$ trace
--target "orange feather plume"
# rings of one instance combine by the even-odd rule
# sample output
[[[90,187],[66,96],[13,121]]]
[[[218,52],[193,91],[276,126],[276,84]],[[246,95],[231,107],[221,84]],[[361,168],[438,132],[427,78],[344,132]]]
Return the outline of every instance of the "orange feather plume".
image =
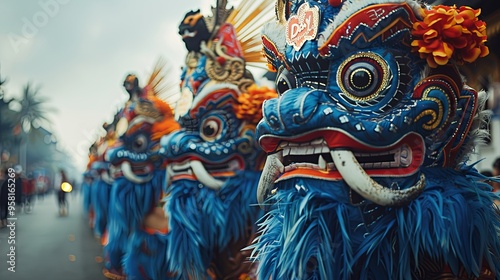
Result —
[[[173,110],[168,103],[153,95],[149,97],[154,104],[155,108],[162,114],[163,118],[159,121],[154,123],[152,127],[152,133],[151,140],[159,140],[162,136],[170,133],[179,129],[180,129],[180,125],[178,123],[175,119]]]

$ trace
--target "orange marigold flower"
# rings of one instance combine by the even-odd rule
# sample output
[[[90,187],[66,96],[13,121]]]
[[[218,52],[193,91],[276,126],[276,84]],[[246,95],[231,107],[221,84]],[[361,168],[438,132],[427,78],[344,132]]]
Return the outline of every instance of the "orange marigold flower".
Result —
[[[444,65],[448,63],[450,59],[454,59],[457,63],[461,64],[465,62],[474,62],[477,58],[485,56],[489,54],[489,48],[483,44],[487,41],[486,30],[486,25],[484,21],[478,20],[481,10],[476,10],[466,6],[460,6],[462,7],[438,5],[429,10],[423,10],[424,17],[422,22],[414,22],[412,34],[414,38],[411,44],[413,52],[418,52],[421,58],[426,60],[430,67],[434,68],[440,65]]]
[[[238,98],[238,102],[239,104],[235,106],[235,110],[237,118],[245,120],[252,124],[257,124],[262,117],[262,105],[265,100],[277,97],[277,93],[273,90],[266,87],[260,87],[254,84],[247,88],[247,92],[241,94]]]

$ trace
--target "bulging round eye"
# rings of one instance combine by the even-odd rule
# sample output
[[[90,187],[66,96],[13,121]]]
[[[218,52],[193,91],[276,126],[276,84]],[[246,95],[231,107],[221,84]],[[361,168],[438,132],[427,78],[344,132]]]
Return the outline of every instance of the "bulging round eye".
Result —
[[[355,101],[366,101],[377,97],[387,86],[389,82],[389,69],[387,63],[379,56],[373,53],[359,53],[350,57],[339,66],[339,70],[337,73],[337,82],[343,93]]]
[[[276,78],[276,83],[275,81],[277,93],[281,95],[282,94],[286,91],[292,88],[296,88],[297,86],[296,80],[295,76],[291,73],[285,68],[282,68],[279,72]]]
[[[132,146],[132,150],[135,152],[143,152],[147,149],[148,145],[148,140],[146,136],[142,134],[138,134],[133,141]]]
[[[222,130],[222,126],[221,121],[219,118],[214,117],[210,117],[203,121],[201,126],[200,129],[200,134],[202,138],[206,141],[213,141],[217,139],[218,139],[221,134]]]

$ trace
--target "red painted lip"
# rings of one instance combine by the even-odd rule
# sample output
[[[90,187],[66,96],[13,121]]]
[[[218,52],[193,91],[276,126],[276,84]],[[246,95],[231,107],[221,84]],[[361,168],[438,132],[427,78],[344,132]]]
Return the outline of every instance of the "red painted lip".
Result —
[[[408,133],[397,141],[390,145],[382,146],[378,146],[360,141],[353,136],[340,129],[332,128],[320,129],[309,132],[305,134],[287,137],[272,135],[264,135],[259,138],[259,143],[260,145],[266,153],[271,153],[276,152],[281,142],[299,143],[300,144],[310,142],[316,139],[322,138],[326,140],[329,148],[332,149],[340,149],[342,148],[350,150],[354,152],[378,152],[393,149],[395,145],[403,140],[410,141],[411,139],[417,139],[415,144],[410,144],[410,146],[417,144],[424,145],[420,135],[413,133]]]
[[[364,155],[362,154],[373,155],[387,153],[397,150],[405,145],[411,149],[411,162],[408,166],[393,168],[389,167],[381,168],[377,168],[377,163],[371,164],[361,163],[372,167],[365,167],[366,173],[371,176],[396,177],[402,177],[411,175],[417,172],[419,168],[423,163],[424,159],[425,144],[421,136],[415,133],[411,133],[407,134],[391,145],[383,146],[372,146],[357,140],[352,136],[342,131],[333,129],[327,130],[320,130],[300,136],[287,138],[283,138],[271,136],[264,136],[260,138],[260,143],[266,152],[276,152],[279,148],[279,143],[286,142],[300,144],[304,144],[320,138],[325,140],[330,150],[341,149],[349,150],[356,154]],[[338,180],[342,179],[341,175],[336,169],[320,170],[313,168],[309,168],[305,165],[300,167],[290,170],[282,174],[278,181],[296,177],[303,177],[316,178],[328,180]],[[293,162],[298,162],[294,158]],[[358,157],[358,161],[362,162]]]

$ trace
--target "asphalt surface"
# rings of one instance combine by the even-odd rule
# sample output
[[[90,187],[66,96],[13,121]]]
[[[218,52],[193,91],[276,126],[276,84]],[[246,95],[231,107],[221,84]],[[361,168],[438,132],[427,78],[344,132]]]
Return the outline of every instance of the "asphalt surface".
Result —
[[[49,279],[54,280],[64,279],[87,280],[100,280],[107,279],[102,274],[102,247],[97,239],[93,235],[83,214],[81,197],[74,193],[68,195],[69,211],[68,216],[59,216],[56,197],[53,193],[45,196],[43,200],[35,199],[33,210],[30,214],[18,211],[15,222],[15,229],[11,226],[0,228],[0,279],[7,280]],[[11,246],[15,246],[15,260],[11,251]],[[7,262],[14,259],[15,263]],[[11,241],[15,239],[15,245]],[[15,265],[14,270],[11,265]]]

